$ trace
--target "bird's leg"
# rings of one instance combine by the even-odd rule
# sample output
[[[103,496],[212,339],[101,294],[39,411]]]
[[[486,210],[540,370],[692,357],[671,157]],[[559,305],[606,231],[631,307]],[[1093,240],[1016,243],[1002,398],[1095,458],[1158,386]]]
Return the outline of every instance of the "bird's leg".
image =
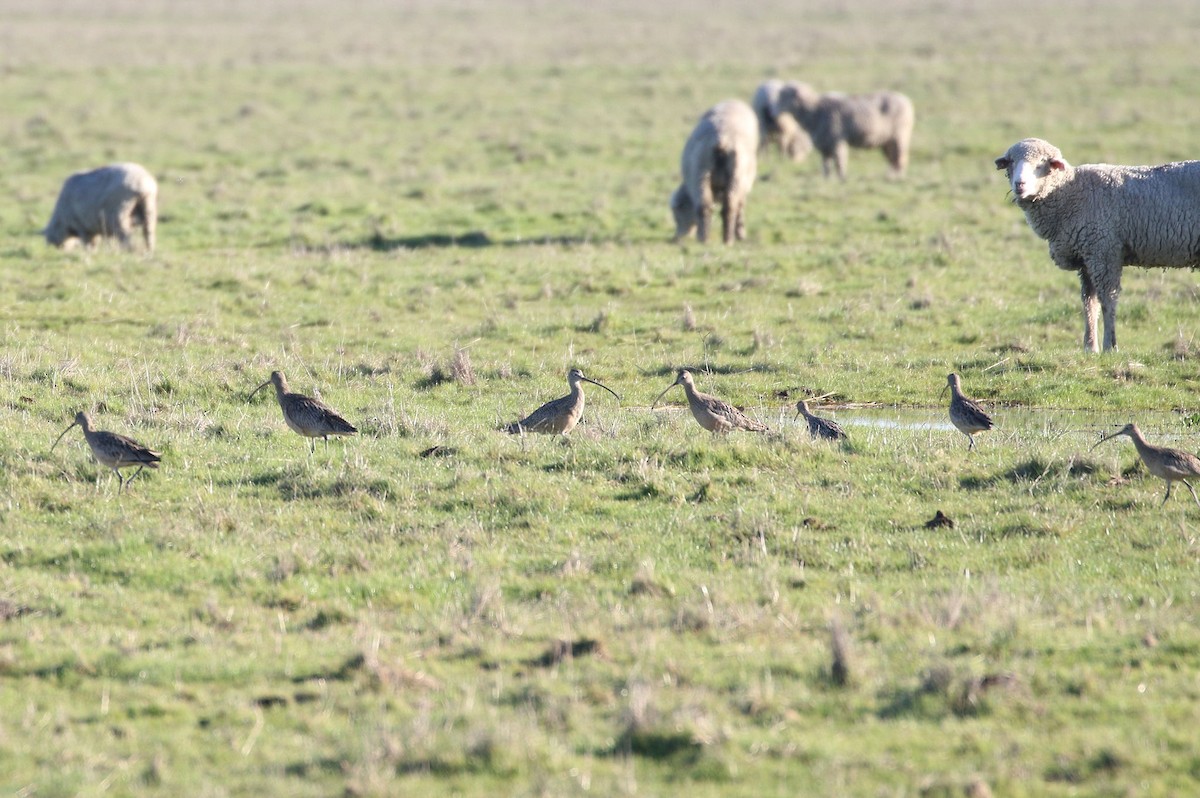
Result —
[[[118,495],[121,493],[125,485],[125,481],[120,473],[119,469],[113,468],[112,470],[119,480]]]
[[[315,452],[315,438],[310,438],[310,459]]]
[[[969,444],[968,451],[973,451],[975,447],[975,443],[972,435],[968,435],[969,440]]]
[[[1160,507],[1164,505],[1169,498],[1171,490],[1172,484],[1172,480],[1165,480],[1167,487],[1163,502],[1160,505]]]
[[[144,470],[145,465],[139,465],[138,469],[126,480],[126,485],[131,482]]]
[[[1186,480],[1181,480],[1188,488],[1192,495],[1198,506],[1200,506],[1200,497],[1197,497],[1196,492],[1191,484]]]

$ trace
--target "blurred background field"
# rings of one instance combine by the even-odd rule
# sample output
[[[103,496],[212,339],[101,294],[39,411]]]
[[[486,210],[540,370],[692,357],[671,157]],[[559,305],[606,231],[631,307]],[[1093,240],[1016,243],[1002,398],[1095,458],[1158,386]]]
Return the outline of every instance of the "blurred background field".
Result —
[[[1152,441],[1196,451],[1199,287],[1192,271],[1125,269],[1119,353],[1083,355],[1077,278],[1056,268],[1007,195],[992,160],[1025,135],[1052,140],[1071,162],[1153,163],[1196,157],[1199,6],[1184,2],[662,2],[0,2],[0,620],[0,790],[23,795],[490,795],[986,795],[1188,795],[1198,780],[1197,508],[1181,485],[1160,509],[1162,490],[1122,438],[1091,451],[1098,433],[1137,419]],[[678,182],[679,150],[701,111],[777,75],[847,92],[894,88],[913,98],[918,119],[909,177],[893,182],[879,153],[852,150],[847,182],[823,181],[816,156],[796,165],[766,153],[747,210],[749,241],[733,247],[672,244],[667,197]],[[159,250],[153,255],[52,250],[38,237],[67,174],[118,159],[144,163],[160,180]],[[362,431],[309,455],[266,392],[245,398],[274,368],[336,407]],[[76,431],[48,450],[78,410],[165,453],[163,466],[119,495]],[[664,410],[647,405],[687,365],[702,388],[745,407],[779,434],[712,439],[689,418],[677,388]],[[588,416],[568,441],[507,437],[496,429],[564,392],[573,366],[623,395],[590,390]],[[970,456],[938,397],[953,370],[999,424]],[[818,445],[791,422],[795,400],[817,394],[853,437],[847,446]],[[954,528],[924,526],[941,509]]]

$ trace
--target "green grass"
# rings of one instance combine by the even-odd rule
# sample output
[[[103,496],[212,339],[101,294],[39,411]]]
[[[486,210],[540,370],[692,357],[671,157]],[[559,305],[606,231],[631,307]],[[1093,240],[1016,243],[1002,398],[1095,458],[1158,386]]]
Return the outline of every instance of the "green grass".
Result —
[[[735,13],[716,4],[381,3],[199,7],[106,0],[85,4],[0,3],[0,93],[6,143],[0,161],[0,792],[43,796],[78,795],[957,795],[979,778],[997,795],[1188,795],[1200,778],[1194,719],[1200,702],[1200,512],[1181,485],[1168,503],[1124,439],[1089,448],[1112,425],[1137,419],[1151,440],[1196,450],[1198,281],[1191,271],[1126,269],[1117,354],[1084,355],[1076,277],[1058,270],[1007,198],[991,160],[1021,136],[1045,136],[1071,160],[1146,163],[1194,157],[1197,8],[1188,3],[1061,3],[1047,26],[1040,6],[764,3]],[[847,183],[821,181],[815,157],[797,166],[766,155],[748,208],[749,242],[732,248],[668,243],[679,150],[701,110],[777,74],[851,92],[893,86],[913,97],[919,116],[910,176],[890,182],[878,153],[852,151]],[[162,215],[157,255],[51,250],[36,236],[67,173],[114,159],[140,160],[160,178]],[[278,367],[299,392],[318,392],[362,431],[309,453],[260,384]],[[140,475],[123,495],[74,430],[49,450],[78,410],[163,452],[163,468]],[[685,365],[703,389],[745,406],[779,433],[713,439],[690,420],[677,388],[653,412],[648,405]],[[587,418],[567,441],[509,437],[496,429],[561,393],[573,366],[622,394],[590,390]],[[972,454],[945,421],[941,389],[953,369],[999,421]],[[853,440],[844,446],[812,442],[791,420],[795,399],[825,393]],[[846,629],[848,683],[834,679],[830,623]],[[941,509],[954,528],[924,526]]]

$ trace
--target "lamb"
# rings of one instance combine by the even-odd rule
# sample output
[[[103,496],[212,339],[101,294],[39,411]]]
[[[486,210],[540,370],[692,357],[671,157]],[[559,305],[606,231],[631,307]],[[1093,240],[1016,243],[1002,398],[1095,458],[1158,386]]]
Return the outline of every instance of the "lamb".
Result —
[[[1116,349],[1116,310],[1123,266],[1200,267],[1200,161],[1177,162],[1158,166],[1131,166],[1087,164],[1072,168],[1057,147],[1041,139],[1027,138],[1011,146],[995,163],[997,169],[1006,171],[1014,203],[1024,211],[1028,224],[1037,235],[1049,243],[1049,255],[1060,269],[1079,272],[1083,307],[1085,351],[1099,352],[1097,333],[1098,314],[1104,313],[1104,351]]]
[[[123,247],[130,250],[132,225],[136,223],[142,226],[147,250],[153,252],[155,245],[155,231],[157,219],[157,182],[145,168],[135,163],[118,163],[92,170],[73,174],[63,184],[51,218],[43,233],[49,244],[61,247],[73,239],[80,239],[89,247],[101,236],[115,236]]]
[[[856,95],[833,93],[819,94],[805,83],[789,82],[781,88],[774,115],[791,114],[809,135],[813,145],[821,154],[824,175],[829,178],[831,162],[836,168],[839,178],[845,179],[849,148],[881,148],[895,176],[902,176],[907,168],[915,116],[911,100],[900,92],[886,91]]]
[[[700,243],[707,240],[714,203],[720,203],[723,226],[723,241],[728,244],[746,237],[744,216],[745,204],[756,175],[758,140],[758,120],[752,108],[741,100],[727,100],[712,107],[701,117],[686,143],[681,158],[682,183],[671,196],[670,203],[676,223],[676,242],[687,236],[694,230]]]
[[[778,79],[771,79],[762,83],[757,89],[752,100],[752,106],[758,118],[760,131],[759,146],[759,154],[773,144],[786,156],[796,163],[803,160],[812,149],[811,139],[790,113],[776,113],[779,95],[786,83]]]

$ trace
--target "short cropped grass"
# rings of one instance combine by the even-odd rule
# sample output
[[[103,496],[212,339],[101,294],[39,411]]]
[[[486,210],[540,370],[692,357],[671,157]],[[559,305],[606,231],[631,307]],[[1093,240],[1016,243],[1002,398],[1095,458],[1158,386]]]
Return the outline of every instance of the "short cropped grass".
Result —
[[[914,3],[706,4],[483,2],[186,4],[0,2],[0,95],[5,99],[0,174],[0,791],[23,795],[982,795],[1188,795],[1200,778],[1195,719],[1200,700],[1200,511],[1181,485],[1167,502],[1125,438],[1092,448],[1102,432],[1136,419],[1152,441],[1197,450],[1200,287],[1193,271],[1127,269],[1119,313],[1121,351],[1084,355],[1076,276],[1056,269],[1007,196],[991,160],[1024,135],[1050,138],[1072,161],[1155,162],[1194,157],[1197,8],[1188,3]],[[821,181],[815,156],[798,166],[765,154],[748,208],[749,242],[733,247],[672,244],[667,197],[678,181],[678,151],[701,110],[776,74],[850,92],[892,86],[912,96],[919,118],[910,176],[892,182],[878,153],[852,151],[847,183]],[[68,172],[112,160],[139,160],[160,178],[162,216],[156,255],[48,249],[37,235]],[[361,434],[315,447],[287,430],[271,392],[248,396],[275,368],[343,413]],[[123,494],[75,429],[49,450],[78,410],[163,452],[163,468],[140,475]],[[589,389],[586,419],[567,440],[505,435],[499,428],[564,392],[573,366],[622,394]],[[680,367],[775,430],[714,439],[691,420],[678,387],[649,407]],[[972,454],[943,415],[948,371],[997,418]],[[815,442],[792,420],[797,399],[813,397],[851,433],[847,444]]]

